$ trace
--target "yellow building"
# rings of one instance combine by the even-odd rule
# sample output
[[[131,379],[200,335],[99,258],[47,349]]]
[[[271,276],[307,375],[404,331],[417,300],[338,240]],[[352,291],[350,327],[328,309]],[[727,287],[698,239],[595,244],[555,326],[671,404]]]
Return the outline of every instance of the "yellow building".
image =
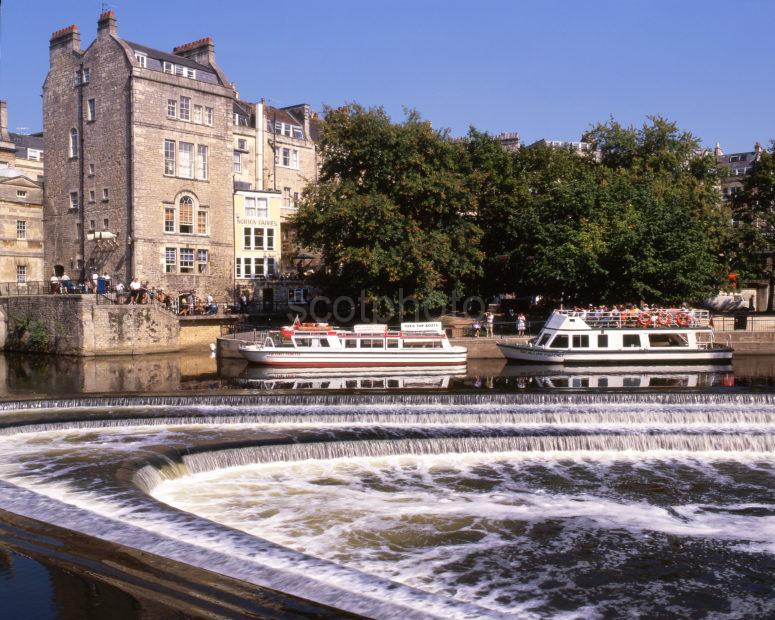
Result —
[[[242,290],[246,288],[253,290],[259,288],[262,282],[277,277],[281,257],[280,224],[282,197],[280,192],[237,190],[234,197],[235,277],[235,289]]]

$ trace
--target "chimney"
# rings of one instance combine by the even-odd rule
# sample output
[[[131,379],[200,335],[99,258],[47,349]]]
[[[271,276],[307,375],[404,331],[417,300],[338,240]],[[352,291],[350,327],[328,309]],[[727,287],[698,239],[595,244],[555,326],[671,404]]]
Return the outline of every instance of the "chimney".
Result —
[[[72,25],[56,31],[51,35],[50,42],[50,59],[53,59],[54,53],[70,51],[80,52],[80,33],[76,25]]]
[[[723,151],[721,148],[720,143],[717,142],[714,148],[714,156],[718,158],[724,155]]]
[[[310,126],[311,110],[310,105],[305,103],[303,106],[303,120],[304,124],[303,128],[304,134],[304,138],[310,140]]]
[[[173,54],[192,60],[206,66],[212,66],[215,62],[215,57],[214,44],[211,37],[207,37],[202,39],[175,47],[173,50]]]
[[[117,34],[117,21],[113,10],[109,10],[102,13],[98,19],[97,30],[98,39],[108,36]]]
[[[761,144],[757,141],[755,144],[755,153],[757,157],[761,155],[762,149],[762,148]]]
[[[0,100],[0,152],[7,153],[15,153],[16,148],[12,141],[8,131],[7,104],[6,100]]]

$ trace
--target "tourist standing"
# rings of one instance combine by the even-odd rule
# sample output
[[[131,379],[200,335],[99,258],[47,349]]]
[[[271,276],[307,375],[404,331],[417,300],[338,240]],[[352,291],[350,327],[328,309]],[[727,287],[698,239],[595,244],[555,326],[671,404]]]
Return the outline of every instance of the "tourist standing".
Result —
[[[59,278],[54,273],[50,279],[50,293],[55,294],[60,292],[60,282]]]
[[[494,333],[494,314],[488,310],[485,314],[486,328],[486,337],[493,337]]]
[[[207,310],[206,311],[208,315],[213,315],[217,314],[217,306],[214,301],[214,299],[211,294],[208,293],[206,297]]]
[[[60,293],[70,293],[72,284],[70,276],[65,272],[60,279]]]
[[[517,328],[518,336],[523,337],[525,334],[526,322],[526,318],[523,313],[519,313],[517,320]]]
[[[137,299],[140,293],[142,286],[138,278],[134,277],[131,282],[129,286],[130,290],[130,304],[135,305],[137,304]]]
[[[475,319],[472,326],[473,332],[473,336],[478,338],[480,336],[481,324],[479,320],[480,319]]]

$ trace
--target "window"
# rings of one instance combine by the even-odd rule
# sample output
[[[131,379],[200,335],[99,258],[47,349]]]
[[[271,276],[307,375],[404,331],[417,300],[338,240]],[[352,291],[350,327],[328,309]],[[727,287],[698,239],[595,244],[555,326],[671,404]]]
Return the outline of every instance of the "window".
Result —
[[[265,198],[260,198],[256,200],[257,208],[256,212],[256,216],[260,218],[268,218],[268,200]]]
[[[296,149],[292,149],[291,152],[291,167],[295,169],[299,169],[299,159],[298,152]]]
[[[242,276],[242,261],[241,257],[236,257],[235,272],[236,279],[237,278],[241,278]]]
[[[176,161],[175,142],[172,140],[164,140],[164,159],[165,163],[164,172],[165,175],[175,175],[176,169]]]
[[[172,207],[164,207],[164,233],[175,233],[175,209]]]
[[[193,234],[193,199],[189,196],[182,196],[179,202],[179,232],[185,234]]]
[[[41,157],[41,151],[37,149],[32,149],[28,148],[27,151],[27,159],[30,160],[36,161],[40,161]]]
[[[201,180],[207,180],[208,176],[208,147],[205,145],[197,145],[197,178]]]
[[[102,193],[102,199],[103,201],[107,201],[109,198],[109,189],[107,188],[103,188]]]
[[[74,127],[70,131],[69,153],[69,157],[73,159],[78,157],[79,148],[78,139],[78,132]]]
[[[589,335],[573,335],[572,340],[573,348],[589,348]]]
[[[167,116],[173,118],[177,117],[177,99],[168,99],[167,106]]]
[[[211,126],[213,125],[213,108],[209,107],[205,107],[205,117],[204,117],[206,125]]]
[[[680,334],[674,333],[664,333],[660,334],[648,334],[649,343],[651,347],[675,347],[688,346],[688,342],[684,336],[683,338]]]
[[[623,337],[623,347],[641,347],[640,340],[640,334],[624,334]]]
[[[84,84],[89,83],[90,79],[90,68],[83,68],[82,74],[82,81]]]
[[[274,250],[274,229],[268,228],[270,229],[266,229],[266,250]]]
[[[249,227],[245,227],[243,230],[243,249],[248,250],[252,249],[252,229]]]
[[[184,76],[185,74],[185,69],[183,66],[179,65],[175,65],[174,70],[175,68],[175,74],[180,76]]]
[[[241,173],[241,156],[240,152],[235,150],[233,154],[233,171],[236,173]]]
[[[95,220],[90,220],[89,225],[89,229],[90,231],[94,231],[95,229]]]
[[[258,250],[264,249],[264,229],[257,227],[253,229],[253,249]]]
[[[291,157],[290,152],[291,154],[291,149],[287,148],[282,148],[281,152],[282,156],[282,166],[289,167],[290,167]]]
[[[203,110],[201,105],[194,105],[194,122],[198,124],[201,124],[203,120]]]
[[[17,190],[16,195],[19,198],[26,198],[27,196],[27,192],[22,190]]]
[[[243,151],[247,150],[247,143],[246,139],[242,138],[238,139],[238,149],[243,150]]]
[[[89,190],[89,200],[90,202],[94,202],[95,200],[95,190]]]
[[[252,260],[249,258],[244,258],[244,278],[248,278],[252,277]]]
[[[164,61],[163,66],[163,72],[166,73],[174,74],[175,72],[175,66],[172,62]]]
[[[80,69],[76,69],[74,75],[74,82],[75,86],[77,86],[81,84],[81,73]]]
[[[177,257],[177,253],[176,248],[169,248],[165,248],[165,273],[176,273]]]
[[[103,230],[108,230],[109,228],[109,220],[108,218],[104,218],[103,221]]]
[[[82,236],[82,225],[79,221],[76,224],[76,238],[81,240]]]
[[[27,265],[16,265],[16,280],[18,284],[23,284],[27,282]]]
[[[293,126],[293,137],[296,139],[303,139],[303,135],[302,128],[299,126]]]
[[[194,145],[191,143],[180,142],[178,145],[179,163],[179,176],[186,178],[193,178],[193,155]]]
[[[191,101],[190,97],[181,96],[180,99],[179,117],[181,120],[190,121],[190,111]]]
[[[27,240],[27,222],[23,220],[16,220],[16,231],[17,239],[22,240]]]
[[[193,273],[194,269],[194,250],[190,248],[180,248],[180,273]]]
[[[297,208],[299,203],[299,195],[298,191],[293,193],[293,197],[292,204],[293,208]]]
[[[92,176],[95,174],[95,165],[92,163],[88,165],[88,173],[91,177]]]
[[[197,234],[202,235],[207,235],[207,223],[208,215],[206,210],[201,209],[197,211]]]
[[[244,197],[244,213],[246,218],[254,218],[257,216],[256,201],[256,197]]]
[[[598,335],[597,338],[597,347],[600,348],[608,348],[608,336],[607,334],[605,335]]]
[[[79,196],[78,192],[70,192],[70,209],[75,210],[79,209]]]
[[[274,275],[275,271],[275,259],[271,257],[267,258],[267,274],[270,275]]]
[[[550,348],[568,348],[569,344],[569,340],[567,335],[556,335],[550,344]]]
[[[88,99],[87,104],[87,121],[94,121],[96,118],[96,100],[92,98],[93,99]]]
[[[199,249],[201,250],[197,250],[197,267],[198,273],[203,274],[207,273],[208,259],[209,259],[208,250],[204,249]]]
[[[147,68],[147,55],[143,53],[135,51],[135,58],[140,67]]]
[[[283,190],[283,206],[287,208],[291,208],[291,196],[292,196],[290,187],[284,187]]]
[[[257,277],[261,276],[261,277],[265,275],[264,268],[264,260],[261,258],[254,258],[254,275]]]

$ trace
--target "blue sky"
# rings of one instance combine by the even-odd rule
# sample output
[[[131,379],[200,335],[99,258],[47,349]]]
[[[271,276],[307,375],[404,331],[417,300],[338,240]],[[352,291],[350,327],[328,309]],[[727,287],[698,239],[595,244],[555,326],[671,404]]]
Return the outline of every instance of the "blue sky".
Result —
[[[591,124],[612,116],[624,123],[641,123],[647,114],[662,114],[712,145],[718,140],[726,151],[749,150],[757,139],[765,144],[775,137],[775,0],[514,0],[510,1],[400,0],[385,2],[362,0],[267,2],[260,0],[113,0],[107,4],[117,12],[119,35],[164,50],[209,35],[215,39],[217,60],[245,99],[265,98],[280,106],[306,101],[318,108],[354,100],[365,105],[383,105],[394,118],[401,118],[403,106],[416,108],[437,127],[449,127],[456,136],[472,125],[489,132],[519,131],[527,143],[540,138],[575,139]],[[0,96],[9,100],[10,128],[41,129],[40,91],[48,66],[48,40],[52,31],[73,23],[80,27],[84,48],[93,39],[101,3],[97,0],[3,0],[2,5],[2,50]]]

